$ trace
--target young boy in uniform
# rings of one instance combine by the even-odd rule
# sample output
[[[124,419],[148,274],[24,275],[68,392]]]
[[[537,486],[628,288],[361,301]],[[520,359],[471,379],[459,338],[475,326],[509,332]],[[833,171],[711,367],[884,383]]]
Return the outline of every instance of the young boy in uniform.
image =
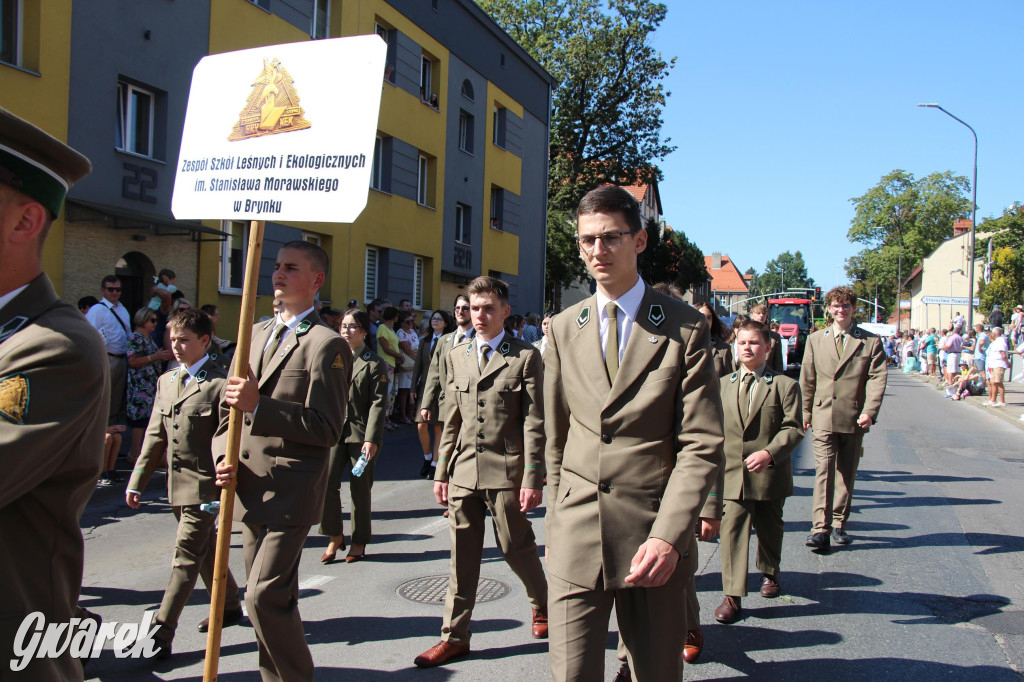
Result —
[[[166,457],[170,465],[168,472],[168,497],[178,524],[171,576],[155,621],[160,626],[155,635],[157,659],[169,658],[178,619],[194,588],[197,576],[201,576],[208,591],[212,592],[216,540],[215,515],[201,510],[200,504],[220,499],[216,484],[211,444],[220,421],[226,374],[206,352],[213,331],[210,318],[198,309],[186,309],[175,314],[168,322],[172,351],[180,366],[160,376],[153,409],[140,456],[127,487],[126,502],[132,509],[140,508],[140,497],[154,471]],[[243,615],[236,584],[229,570],[227,578],[224,625],[239,623]]]
[[[752,318],[736,328],[739,371],[721,379],[721,393],[724,410],[725,464],[724,506],[721,527],[722,577],[725,598],[713,614],[720,623],[733,623],[741,617],[741,598],[747,595],[747,570],[751,525],[757,531],[756,567],[762,572],[760,594],[768,599],[779,596],[779,574],[784,525],[783,510],[785,499],[794,492],[790,455],[803,437],[800,388],[796,381],[767,367],[767,358],[771,344],[768,327]]]
[[[547,638],[547,580],[540,560],[530,520],[525,515],[542,501],[544,472],[543,381],[542,360],[538,349],[506,332],[503,324],[510,312],[507,283],[482,275],[467,286],[475,337],[448,352],[446,414],[434,484],[435,500],[449,508],[451,547],[450,575],[441,641],[413,660],[418,667],[433,667],[470,651],[470,621],[476,594],[488,510],[492,517],[497,542],[509,565],[523,582],[532,608],[532,635],[536,638]]]

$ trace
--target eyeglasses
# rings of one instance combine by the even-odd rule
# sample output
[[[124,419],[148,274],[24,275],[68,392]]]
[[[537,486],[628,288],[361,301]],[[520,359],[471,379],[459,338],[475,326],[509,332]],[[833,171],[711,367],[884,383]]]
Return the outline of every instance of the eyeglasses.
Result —
[[[453,309],[456,311],[470,311],[470,308],[471,309],[469,305],[466,305],[462,306],[457,306]]]
[[[105,290],[109,292],[113,292],[117,293],[122,291],[122,287],[105,287]]]
[[[606,249],[613,250],[621,246],[623,236],[635,234],[633,231],[616,231],[612,232],[606,232],[600,235],[591,235],[577,236],[574,238],[580,250],[587,254],[591,253],[598,240],[600,240],[602,244]]]
[[[834,302],[829,307],[833,309],[852,309],[854,305],[848,302],[844,303],[840,303]]]
[[[360,330],[363,328],[357,324],[343,324],[339,326],[341,330],[354,331]]]
[[[445,320],[441,317],[437,316],[431,318],[431,322],[442,322]]]

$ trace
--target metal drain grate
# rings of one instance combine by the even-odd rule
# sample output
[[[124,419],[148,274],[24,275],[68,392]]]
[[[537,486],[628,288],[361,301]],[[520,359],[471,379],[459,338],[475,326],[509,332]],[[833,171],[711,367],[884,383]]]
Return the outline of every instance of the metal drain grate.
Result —
[[[428,576],[415,579],[402,584],[398,587],[397,592],[399,596],[412,602],[434,604],[444,604],[449,582],[449,576]],[[498,600],[508,595],[511,589],[509,585],[501,581],[490,578],[480,578],[478,583],[476,603],[480,603]]]

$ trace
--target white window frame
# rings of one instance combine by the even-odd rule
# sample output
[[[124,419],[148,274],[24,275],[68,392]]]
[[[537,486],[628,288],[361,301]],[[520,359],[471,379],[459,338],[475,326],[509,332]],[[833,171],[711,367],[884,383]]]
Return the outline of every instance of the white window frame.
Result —
[[[414,257],[413,281],[412,306],[416,309],[422,309],[423,297],[424,258],[419,256]]]
[[[468,246],[471,244],[471,226],[467,217],[467,213],[471,213],[471,211],[467,211],[468,206],[460,203],[456,203],[455,212],[455,241],[460,244]]]
[[[383,139],[379,134],[375,141],[373,155],[373,159],[371,171],[371,180],[370,184],[371,188],[379,191],[383,191]]]
[[[330,16],[330,0],[313,0],[312,5],[310,37],[315,40],[329,38]],[[324,9],[324,24],[322,28],[323,34],[317,36],[317,15],[320,8]]]
[[[429,103],[432,95],[432,82],[433,60],[425,54],[421,53],[420,76],[420,85],[422,93],[422,100]]]
[[[302,240],[316,245],[322,247],[322,236],[318,234],[314,233],[306,232],[302,232]]]
[[[364,302],[368,303],[377,297],[380,259],[380,250],[376,247],[367,245],[364,260]],[[371,259],[373,264],[373,273],[371,279],[370,270]]]
[[[417,203],[422,206],[430,206],[427,202],[428,198],[429,180],[429,159],[424,155],[419,153],[418,160],[417,185]]]
[[[230,236],[221,242],[220,261],[220,272],[218,286],[219,293],[226,294],[240,295],[243,293],[245,260],[248,250],[249,237],[248,224],[243,221],[237,221],[223,220],[222,225],[222,230],[233,236],[236,229],[241,233],[241,251],[243,280],[238,287],[232,287],[230,281],[232,260],[231,259],[231,251],[232,237]]]
[[[23,16],[23,0],[3,0],[5,4],[9,3],[14,5],[14,25],[12,33],[12,39],[14,43],[13,54],[13,61],[8,62],[0,59],[0,63],[6,63],[14,66],[21,67],[23,62],[23,37],[24,33]]]
[[[119,80],[117,86],[117,114],[122,136],[121,146],[117,146],[115,138],[115,147],[120,151],[146,158],[155,158],[154,149],[155,113],[156,93],[123,80]],[[135,131],[134,110],[131,104],[134,93],[138,93],[149,97],[148,149],[147,153],[137,151],[138,143],[135,137]]]
[[[469,154],[473,154],[473,146],[468,144],[472,138],[473,116],[464,110],[460,110],[458,137],[458,145],[460,150]]]

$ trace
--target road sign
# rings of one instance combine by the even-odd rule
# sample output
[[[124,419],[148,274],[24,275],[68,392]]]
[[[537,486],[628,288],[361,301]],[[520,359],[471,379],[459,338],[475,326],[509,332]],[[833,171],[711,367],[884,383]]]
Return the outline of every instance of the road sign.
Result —
[[[968,299],[965,297],[946,297],[926,296],[921,299],[922,303],[927,304],[950,305],[968,306]],[[975,307],[980,305],[980,299],[976,297],[973,299]]]
[[[911,309],[911,300],[903,299],[899,301],[899,308],[902,309]]]

